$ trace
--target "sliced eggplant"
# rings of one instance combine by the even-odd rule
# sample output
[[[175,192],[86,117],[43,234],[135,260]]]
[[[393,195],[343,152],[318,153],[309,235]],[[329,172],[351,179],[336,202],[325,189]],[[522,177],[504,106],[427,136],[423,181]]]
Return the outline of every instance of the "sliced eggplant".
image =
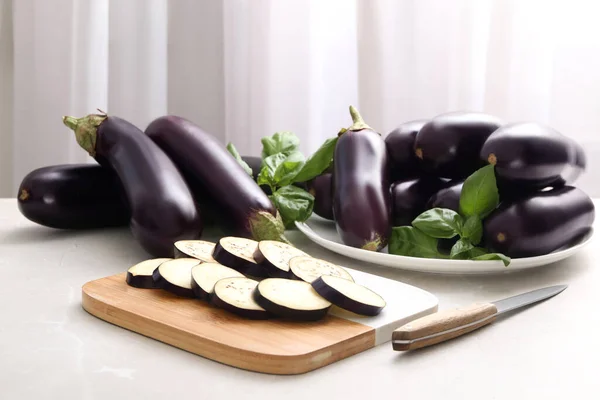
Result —
[[[175,258],[195,258],[204,262],[213,263],[217,262],[212,256],[216,244],[212,242],[200,240],[183,240],[175,242]]]
[[[154,258],[137,263],[128,269],[126,279],[126,283],[131,286],[138,288],[146,288],[151,289],[158,288],[153,278],[154,271],[163,263],[173,259],[169,258]]]
[[[258,242],[254,240],[245,238],[229,236],[220,239],[216,245],[213,254],[213,258],[219,263],[234,269],[246,275],[250,275],[256,277],[266,277],[267,273],[264,267],[257,264],[254,258],[254,255],[258,247]]]
[[[308,282],[278,278],[267,278],[259,283],[254,293],[254,298],[259,305],[272,314],[285,318],[297,320],[312,321],[322,319],[327,313],[332,304],[319,295]]]
[[[315,291],[321,296],[337,306],[348,311],[361,315],[372,316],[378,315],[386,305],[385,300],[380,296],[371,290],[363,286],[349,280],[334,276],[322,276],[311,283]]]
[[[233,277],[219,280],[215,283],[213,296],[211,296],[211,303],[215,306],[238,315],[245,318],[252,319],[267,319],[270,314],[255,301],[253,294],[258,284],[258,281],[243,277]]]
[[[244,277],[244,275],[233,269],[218,263],[209,263],[207,262],[194,266],[191,271],[192,277],[191,285],[195,295],[199,298],[205,300],[209,300],[214,291],[215,284],[221,279],[237,277]]]
[[[324,260],[306,256],[293,257],[289,262],[290,270],[293,278],[301,280],[310,283],[321,276],[325,275],[336,276],[353,281],[354,281],[353,277],[342,267]]]
[[[195,297],[191,284],[191,274],[192,268],[200,263],[199,259],[191,258],[178,258],[163,263],[153,272],[153,278],[157,287],[182,297]]]
[[[290,276],[290,268],[289,263],[290,259],[300,256],[308,256],[306,253],[288,244],[276,241],[267,240],[263,241],[260,241],[254,254],[254,260],[265,269],[270,277],[289,278]]]

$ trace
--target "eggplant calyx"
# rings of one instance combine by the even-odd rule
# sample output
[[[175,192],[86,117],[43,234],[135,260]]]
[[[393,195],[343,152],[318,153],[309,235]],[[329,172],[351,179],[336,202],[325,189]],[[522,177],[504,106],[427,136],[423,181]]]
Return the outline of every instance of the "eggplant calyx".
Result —
[[[278,211],[276,216],[274,216],[270,213],[266,211],[260,211],[253,214],[248,220],[250,231],[253,239],[258,241],[265,240],[273,240],[282,242],[287,244],[291,244],[285,236],[284,237],[285,227]]]
[[[382,241],[380,237],[377,237],[377,239],[371,241],[366,243],[362,246],[362,249],[370,251],[379,251],[383,246],[382,245]]]
[[[362,117],[358,111],[354,106],[350,106],[349,108],[353,123],[353,125],[348,128],[348,130],[355,131],[365,130],[366,129],[374,131],[370,126],[365,123]]]
[[[97,128],[107,117],[106,113],[102,115],[98,114],[91,114],[81,118],[69,116],[63,116],[62,119],[64,124],[69,128],[74,131],[77,143],[85,150],[86,150],[91,157],[95,157],[96,152]]]

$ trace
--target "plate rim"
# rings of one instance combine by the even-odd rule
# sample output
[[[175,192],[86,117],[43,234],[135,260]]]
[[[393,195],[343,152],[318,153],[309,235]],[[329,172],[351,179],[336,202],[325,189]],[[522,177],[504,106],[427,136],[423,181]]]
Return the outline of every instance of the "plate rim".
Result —
[[[315,216],[311,216],[308,220],[303,222],[295,221],[296,227],[313,242],[328,250],[352,259],[363,261],[376,265],[391,268],[418,272],[444,274],[486,274],[503,273],[526,270],[554,263],[569,257],[590,243],[594,236],[595,230],[593,225],[582,240],[570,247],[550,253],[533,257],[513,258],[511,264],[505,267],[501,260],[466,260],[436,259],[397,255],[380,252],[376,253],[379,261],[386,260],[387,264],[382,264],[377,260],[366,260],[374,253],[371,251],[352,247],[339,242],[335,242],[319,235],[306,222]],[[454,266],[471,264],[479,266],[470,270],[463,268],[459,270],[445,270]],[[334,224],[334,222],[320,217],[318,219],[328,223]],[[432,267],[432,262],[436,263],[440,267]],[[400,263],[411,263],[410,267]],[[516,269],[509,268],[516,264]],[[353,254],[349,255],[348,250]],[[396,264],[393,260],[398,260]]]

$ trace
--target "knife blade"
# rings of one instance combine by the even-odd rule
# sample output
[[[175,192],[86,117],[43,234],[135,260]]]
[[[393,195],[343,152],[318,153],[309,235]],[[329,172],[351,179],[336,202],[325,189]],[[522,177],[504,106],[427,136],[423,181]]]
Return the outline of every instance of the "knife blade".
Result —
[[[441,311],[412,321],[396,329],[392,335],[392,342],[393,350],[398,351],[412,350],[443,342],[457,337],[491,323],[500,315],[508,312],[552,297],[560,293],[567,288],[567,285],[558,285],[538,289],[503,299],[487,303],[476,303],[468,307]]]

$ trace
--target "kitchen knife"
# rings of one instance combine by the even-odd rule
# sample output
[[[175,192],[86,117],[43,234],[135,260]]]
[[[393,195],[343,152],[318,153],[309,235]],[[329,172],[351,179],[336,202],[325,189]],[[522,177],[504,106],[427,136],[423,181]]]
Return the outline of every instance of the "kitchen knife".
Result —
[[[568,285],[558,285],[535,290],[497,301],[486,303],[477,303],[465,308],[453,309],[438,312],[415,320],[396,329],[392,335],[393,350],[402,351],[417,349],[439,343],[459,336],[472,331],[493,322],[497,316],[507,312],[554,296],[566,289]]]

